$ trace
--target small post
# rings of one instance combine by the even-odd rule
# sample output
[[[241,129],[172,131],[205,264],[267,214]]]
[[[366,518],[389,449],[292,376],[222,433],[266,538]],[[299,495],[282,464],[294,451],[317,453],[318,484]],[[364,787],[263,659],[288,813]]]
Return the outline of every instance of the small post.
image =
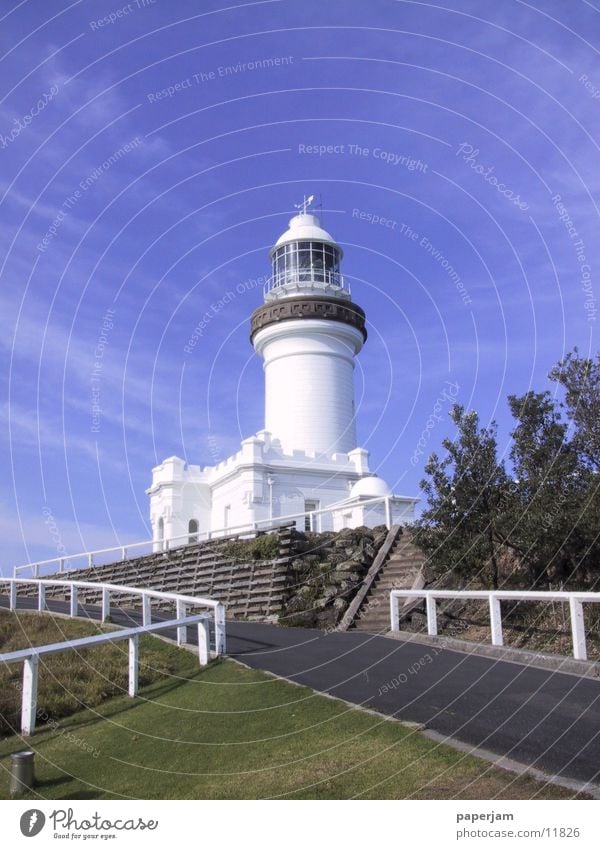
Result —
[[[503,646],[503,638],[501,614],[501,606],[500,601],[495,595],[491,594],[489,596],[490,622],[492,645]]]
[[[121,547],[121,558],[123,561],[126,560],[127,552],[127,550],[125,546]]]
[[[78,587],[74,584],[69,585],[71,589],[70,602],[70,617],[77,617],[78,607]]]
[[[209,622],[208,618],[198,622],[198,638],[199,660],[199,664],[202,666],[207,665],[209,660],[210,643]]]
[[[39,564],[36,563],[34,566],[33,570],[34,572],[34,577],[37,578],[39,577],[39,571],[40,569]]]
[[[46,608],[45,592],[46,588],[45,584],[41,583],[38,586],[38,611],[43,612]]]
[[[92,568],[94,564],[93,553],[89,552],[91,553],[88,553],[88,568]]]
[[[145,593],[142,596],[143,625],[147,626],[151,624],[151,600],[150,596]]]
[[[10,582],[9,605],[9,610],[16,610],[17,600],[17,586],[16,582]]]
[[[587,660],[587,654],[584,615],[582,602],[577,599],[573,596],[570,596],[569,601],[571,622],[573,649],[573,654],[576,659]]]
[[[392,517],[391,504],[389,496],[387,496],[384,501],[385,507],[385,519],[388,530],[390,530],[392,526]]]
[[[25,751],[11,754],[11,768],[9,792],[11,797],[22,795],[30,790],[35,785],[34,768],[34,751]]]
[[[35,728],[37,700],[38,670],[39,668],[39,656],[34,653],[24,661],[22,699],[21,722],[21,731],[24,737],[33,734]]]
[[[391,631],[399,631],[399,606],[398,597],[392,592],[390,595],[390,609]]]
[[[224,655],[226,651],[226,635],[225,612],[225,606],[220,603],[216,606],[214,615],[215,619],[215,648],[217,655]]]
[[[60,558],[59,561],[59,573],[60,573],[64,572],[65,568],[65,560],[64,558]]]
[[[437,610],[435,597],[430,594],[427,594],[426,599],[427,620],[428,634],[431,636],[437,636],[438,632],[437,621]]]
[[[103,587],[102,590],[101,602],[102,606],[102,621],[105,622],[110,619],[110,589]]]
[[[183,645],[186,643],[187,627],[184,625],[177,628],[177,645]],[[178,599],[176,602],[176,613],[177,619],[185,618],[187,611],[185,603]]]
[[[130,697],[136,697],[138,690],[138,672],[139,650],[139,639],[137,634],[129,638],[129,688],[128,692]]]

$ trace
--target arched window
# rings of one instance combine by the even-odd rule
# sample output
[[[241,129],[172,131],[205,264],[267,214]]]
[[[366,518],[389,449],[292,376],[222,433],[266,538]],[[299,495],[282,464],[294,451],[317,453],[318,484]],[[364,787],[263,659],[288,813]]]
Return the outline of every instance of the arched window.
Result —
[[[188,543],[193,544],[198,542],[198,535],[199,525],[198,520],[194,519],[189,520],[188,529],[189,536]]]
[[[164,520],[161,516],[158,521],[158,534],[157,539],[160,544],[160,549],[162,550],[164,546]]]

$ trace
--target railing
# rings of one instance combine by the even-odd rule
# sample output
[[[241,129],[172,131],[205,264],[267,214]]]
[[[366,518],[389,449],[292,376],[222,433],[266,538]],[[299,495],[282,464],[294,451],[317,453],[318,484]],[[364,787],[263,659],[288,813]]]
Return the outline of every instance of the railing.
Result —
[[[136,587],[96,582],[48,579],[1,578],[0,585],[9,584],[9,610],[15,610],[17,605],[17,585],[38,585],[38,611],[42,612],[47,609],[46,602],[46,587],[51,586],[63,587],[68,590],[70,599],[70,617],[77,617],[78,605],[78,588],[101,591],[101,609],[102,621],[109,620],[111,608],[111,594],[130,595],[139,595],[142,603],[143,627],[151,625],[151,600],[154,598],[175,603],[178,618],[186,616],[188,607],[208,607],[213,610],[215,638],[215,650],[218,655],[224,654],[226,649],[225,622],[225,609],[223,604],[213,599],[183,595]],[[185,628],[178,628],[178,644],[183,644],[185,637]]]
[[[587,603],[600,603],[600,592],[537,591],[508,591],[392,590],[390,594],[391,631],[399,631],[399,598],[425,598],[426,605],[428,634],[436,637],[438,633],[436,600],[441,599],[486,599],[489,605],[491,636],[492,645],[503,646],[501,601],[560,601],[569,602],[574,659],[587,660],[586,638],[583,605]]]
[[[46,586],[64,586],[70,592],[70,617],[76,617],[78,610],[78,588],[89,588],[101,591],[102,611],[102,621],[106,621],[111,613],[110,594],[141,595],[143,624],[139,626],[65,642],[29,648],[0,655],[0,662],[9,663],[24,662],[21,717],[21,730],[24,737],[35,731],[39,661],[40,657],[73,649],[87,648],[127,639],[129,640],[129,695],[134,698],[138,691],[139,634],[159,632],[176,627],[178,646],[187,643],[187,626],[197,623],[199,664],[207,665],[210,654],[210,613],[188,614],[188,607],[196,606],[213,608],[215,637],[215,651],[218,656],[224,654],[226,645],[224,605],[214,600],[117,585],[86,582],[15,579],[1,580],[9,585],[9,608],[14,611],[17,606],[17,585],[22,584],[38,584],[38,612],[46,610]],[[174,601],[176,605],[176,618],[155,623],[151,622],[151,598]]]
[[[139,550],[146,548],[149,554],[157,550],[167,551],[180,545],[192,544],[191,542],[208,541],[229,536],[239,536],[255,534],[259,531],[275,531],[285,524],[304,520],[312,531],[319,531],[319,517],[325,514],[339,513],[345,510],[349,511],[356,507],[373,506],[380,503],[384,504],[385,522],[389,530],[392,524],[392,504],[395,496],[382,496],[350,504],[338,503],[325,508],[307,512],[300,512],[270,519],[258,520],[240,525],[226,527],[211,531],[193,531],[163,540],[155,539],[87,552],[61,556],[29,563],[14,567],[13,574],[16,579],[22,572],[29,570],[35,578],[39,577],[41,568],[52,565],[62,574],[69,569],[66,565],[78,560],[83,561],[79,566],[69,567],[73,569],[97,566],[97,557],[119,553],[121,560],[125,560],[134,549],[140,552],[136,556],[142,556],[144,552]]]
[[[337,627],[338,631],[347,631],[350,627],[370,590],[376,578],[383,567],[387,562],[390,554],[395,544],[402,533],[401,526],[397,525],[392,525],[384,542],[378,552],[361,584],[359,589],[344,614]]]
[[[322,290],[332,288],[351,294],[350,286],[340,272],[298,268],[279,272],[271,276],[263,288],[263,296],[266,297],[268,293],[277,288],[298,289],[314,288]]]

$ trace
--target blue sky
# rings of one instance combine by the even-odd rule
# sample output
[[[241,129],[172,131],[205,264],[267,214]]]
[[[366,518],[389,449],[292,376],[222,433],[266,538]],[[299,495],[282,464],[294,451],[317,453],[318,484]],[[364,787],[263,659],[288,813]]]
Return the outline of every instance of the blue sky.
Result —
[[[0,293],[2,380],[0,419],[2,570],[35,558],[144,539],[150,535],[146,495],[152,465],[173,453],[203,465],[223,459],[263,423],[262,369],[248,342],[248,317],[262,300],[257,279],[269,274],[268,251],[304,194],[315,193],[322,204],[322,222],[345,248],[344,271],[369,320],[369,337],[357,368],[358,440],[371,451],[372,466],[402,494],[418,494],[425,458],[414,453],[423,432],[428,454],[452,433],[446,387],[452,385],[458,401],[499,424],[501,452],[510,446],[506,394],[548,387],[547,372],[573,346],[593,352],[600,296],[598,231],[600,80],[600,10],[586,0],[427,3],[383,0],[368,3],[273,0],[222,7],[216,2],[63,2],[2,3],[0,26]],[[201,320],[203,335],[190,354],[184,347]]]

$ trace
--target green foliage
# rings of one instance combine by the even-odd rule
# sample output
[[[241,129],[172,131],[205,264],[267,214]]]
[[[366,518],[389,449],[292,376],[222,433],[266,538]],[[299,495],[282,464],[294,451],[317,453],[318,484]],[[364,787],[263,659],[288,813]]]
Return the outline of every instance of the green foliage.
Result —
[[[569,353],[550,373],[550,378],[561,385],[565,391],[565,400],[561,407],[566,410],[568,418],[574,423],[576,429],[573,438],[573,445],[583,463],[592,470],[600,473],[600,352],[595,360],[580,357],[576,347],[573,352]]]
[[[223,547],[223,551],[225,555],[239,561],[258,560],[271,560],[277,558],[279,554],[279,540],[277,534],[263,534],[251,540],[240,540],[229,543]]]
[[[454,405],[450,413],[452,419],[458,430],[455,440],[445,439],[443,445],[447,452],[443,460],[433,453],[424,470],[431,477],[420,484],[427,495],[428,505],[417,525],[416,540],[428,554],[434,567],[439,571],[452,570],[463,578],[477,577],[485,583],[498,587],[498,556],[502,542],[509,498],[509,483],[503,464],[497,462],[496,429],[494,422],[489,428],[480,428],[476,412],[466,412],[462,406]]]

